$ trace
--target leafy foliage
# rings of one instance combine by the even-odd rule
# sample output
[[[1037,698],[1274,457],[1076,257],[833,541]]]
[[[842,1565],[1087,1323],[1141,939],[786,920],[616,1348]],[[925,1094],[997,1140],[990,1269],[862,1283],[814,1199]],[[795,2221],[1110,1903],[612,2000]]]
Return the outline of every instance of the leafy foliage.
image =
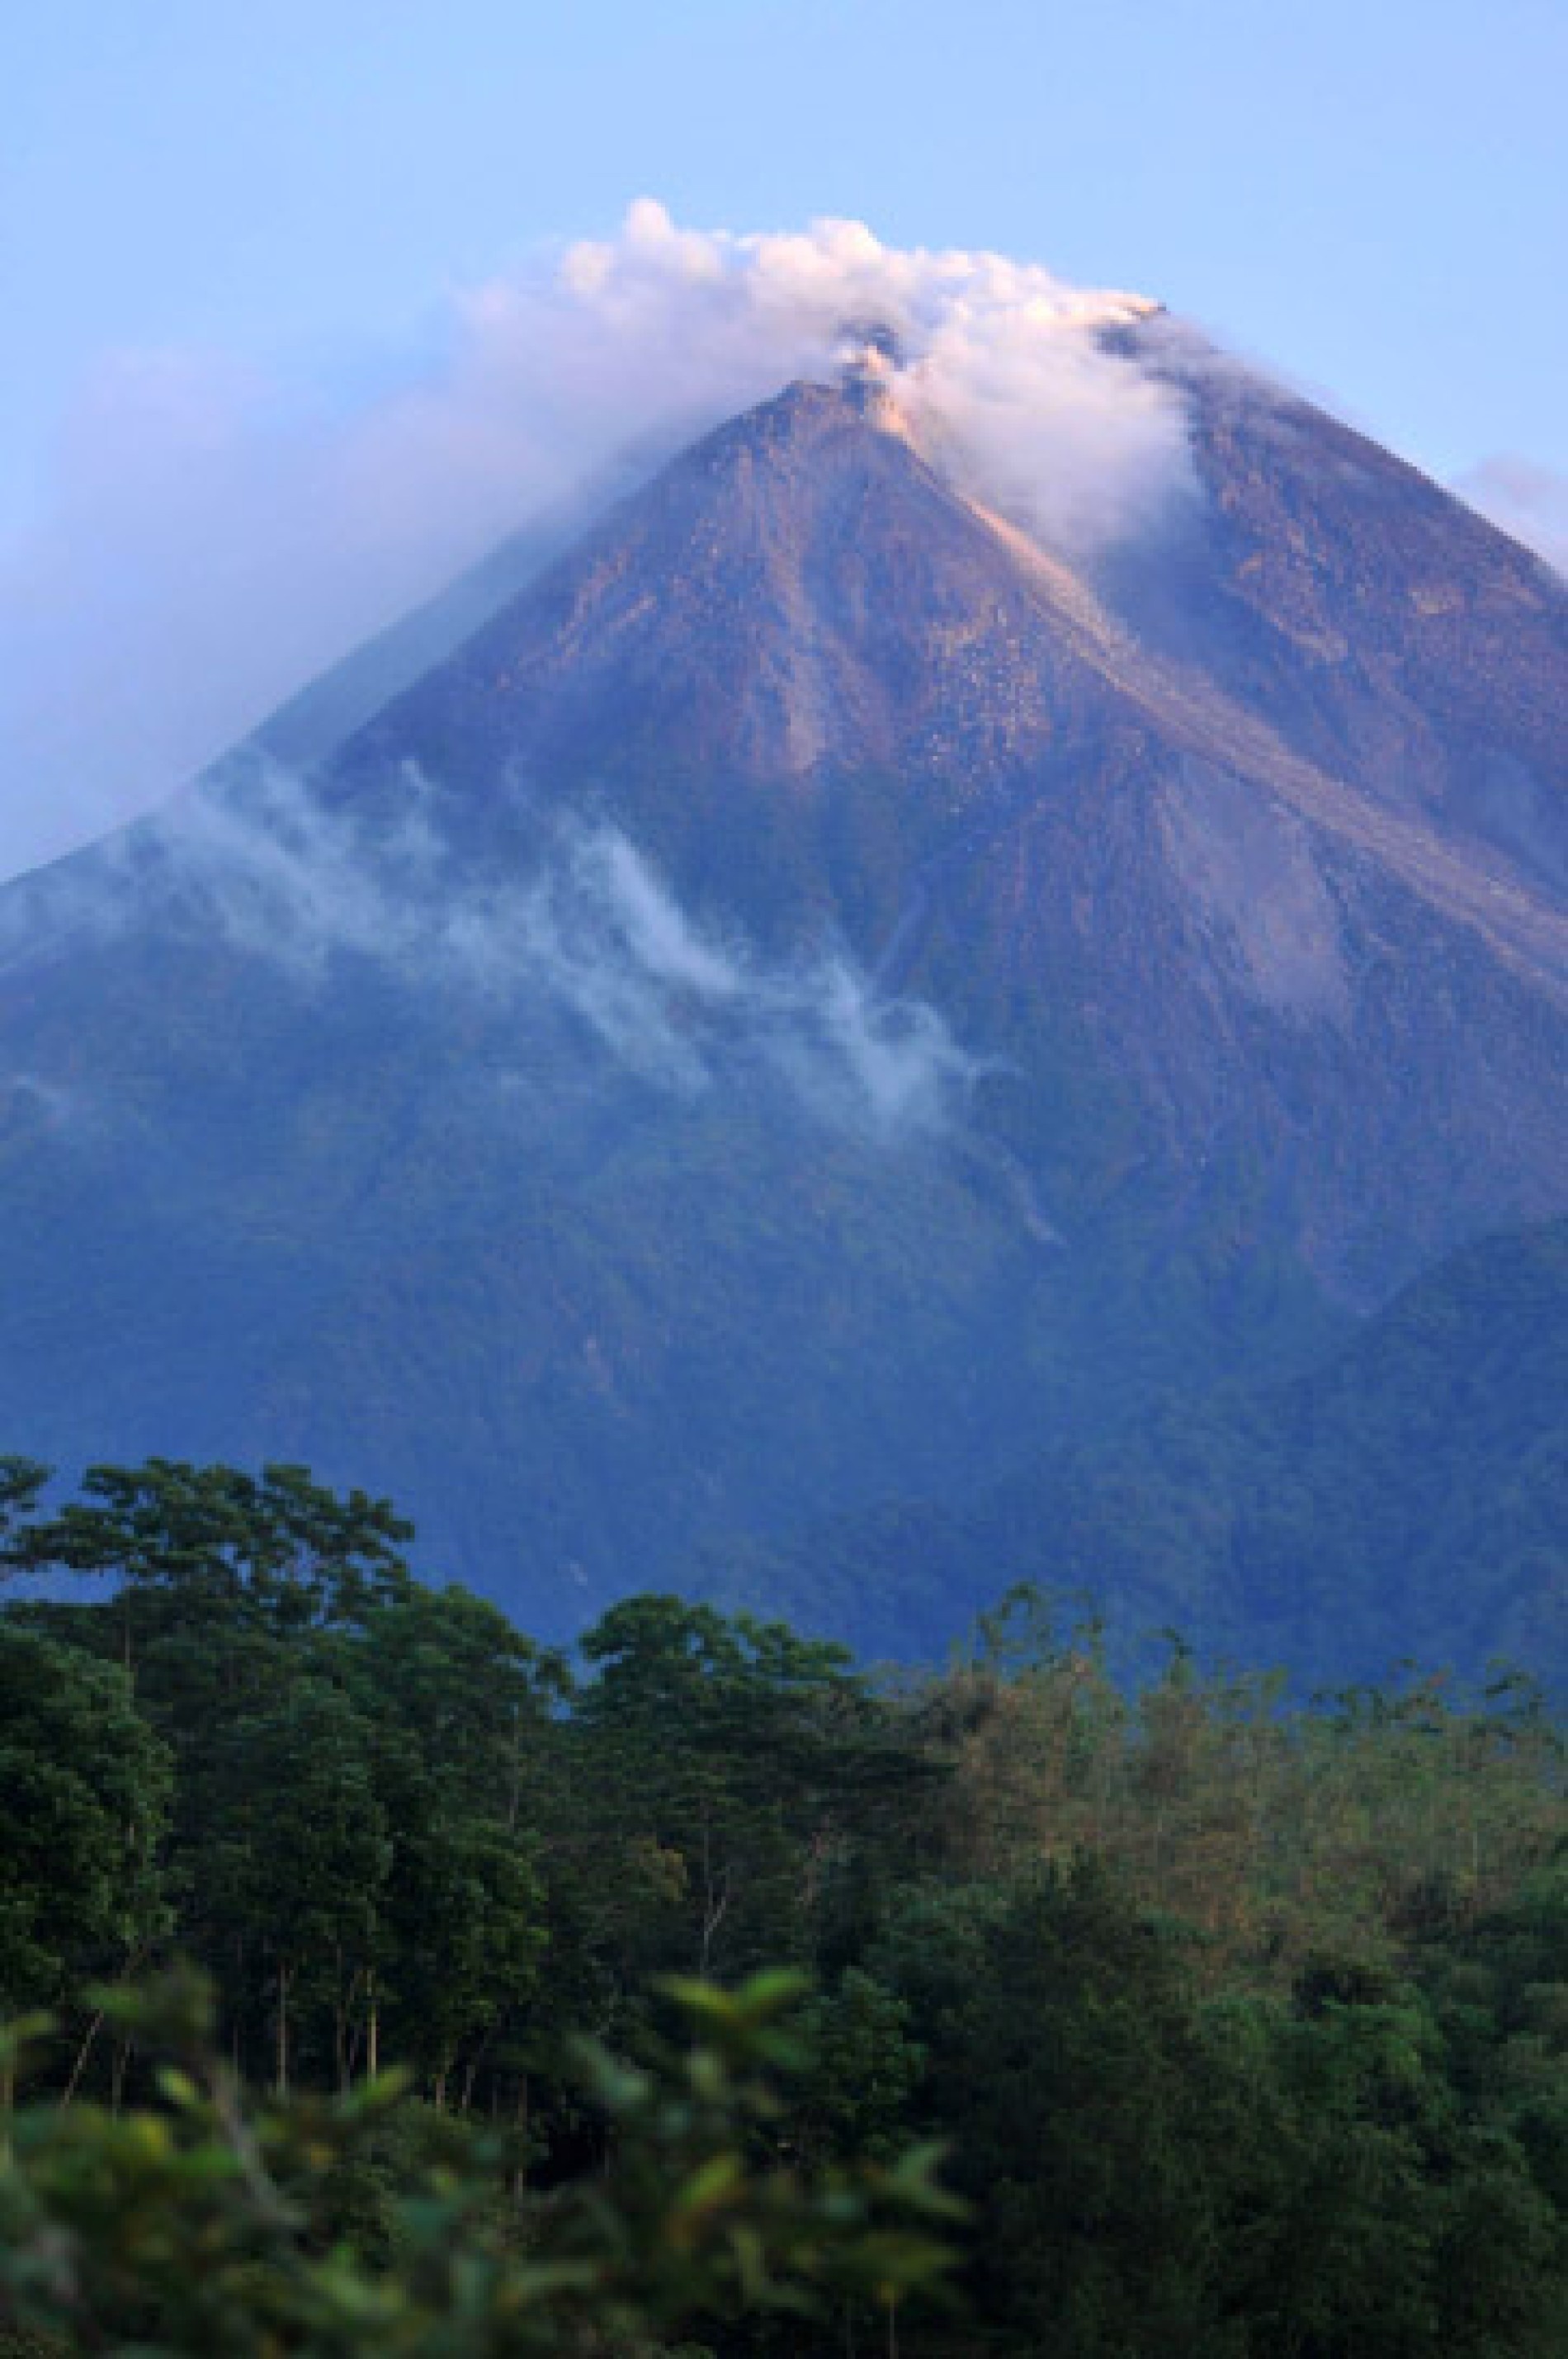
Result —
[[[686,2035],[633,2069],[595,2047],[583,2050],[579,2071],[616,2154],[612,2179],[582,2178],[543,2207],[497,2201],[504,2141],[431,2117],[409,2119],[396,2082],[373,2082],[349,2096],[252,2109],[212,2045],[209,1995],[201,1983],[178,1978],[103,2002],[158,2058],[156,2101],[117,2116],[91,2107],[32,2109],[14,2125],[14,2153],[0,2170],[0,2308],[27,2334],[59,2332],[65,2348],[132,2345],[142,2359],[268,2359],[283,2350],[329,2359],[372,2352],[425,2359],[645,2353],[693,2322],[784,2313],[807,2322],[835,2298],[885,2302],[939,2278],[946,2264],[941,2232],[957,2209],[932,2185],[930,2156],[912,2153],[892,2168],[831,2169],[804,2177],[770,2149],[776,2073],[795,2061],[793,1981],[775,1975],[729,1995],[692,1983],[671,1993]],[[356,2180],[380,2190],[374,2242],[345,2234],[345,2199]],[[385,2169],[389,2132],[402,2146],[395,2179]]]
[[[1568,1834],[1562,1735],[1545,1696],[1520,1673],[1472,1693],[1426,1674],[1297,1701],[1287,1676],[1210,1671],[1176,1638],[1138,1681],[1118,1675],[1108,1634],[1026,1588],[1005,1598],[944,1671],[879,1679],[781,1624],[654,1594],[612,1608],[568,1663],[475,1597],[412,1580],[390,1508],[323,1494],[302,1473],[153,1465],[96,1473],[83,1501],[43,1508],[41,1469],[19,1470],[7,1546],[13,1562],[111,1576],[97,1603],[20,1596],[0,1614],[0,1771],[24,1807],[0,1815],[0,1969],[12,2014],[46,2009],[16,2052],[10,2161],[0,2180],[0,2332],[129,2353],[699,2352],[719,2359],[812,2359],[893,2343],[909,2359],[1192,2353],[1198,2359],[1552,2359],[1568,2343]],[[950,2313],[935,2299],[955,2224],[932,2178],[934,2150],[970,2217]]]

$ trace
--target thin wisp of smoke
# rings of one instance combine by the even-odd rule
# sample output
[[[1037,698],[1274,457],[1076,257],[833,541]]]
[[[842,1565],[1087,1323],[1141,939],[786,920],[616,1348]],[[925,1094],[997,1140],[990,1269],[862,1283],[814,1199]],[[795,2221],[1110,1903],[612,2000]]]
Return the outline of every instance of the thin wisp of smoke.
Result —
[[[50,948],[136,930],[222,943],[314,995],[341,987],[347,961],[418,992],[481,995],[504,1021],[565,1015],[583,1041],[584,1064],[611,1082],[618,1072],[680,1100],[762,1082],[781,1088],[793,1107],[830,1128],[892,1147],[961,1128],[974,1084],[990,1067],[962,1049],[935,1008],[879,991],[841,946],[767,960],[738,930],[696,920],[633,842],[612,824],[557,819],[541,824],[535,855],[498,881],[457,860],[439,825],[440,793],[409,765],[400,821],[368,831],[330,808],[291,773],[270,765],[252,771],[242,792],[199,789],[96,853],[47,873],[0,905],[0,968]]]

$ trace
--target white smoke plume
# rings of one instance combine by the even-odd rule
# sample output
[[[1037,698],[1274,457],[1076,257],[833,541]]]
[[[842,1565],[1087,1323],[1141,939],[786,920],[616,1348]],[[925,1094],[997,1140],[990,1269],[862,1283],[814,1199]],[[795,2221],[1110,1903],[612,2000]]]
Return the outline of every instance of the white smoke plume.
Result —
[[[856,222],[823,221],[796,234],[684,231],[644,198],[611,241],[577,244],[451,299],[419,364],[373,370],[375,391],[348,400],[203,353],[124,353],[106,361],[64,439],[57,479],[25,544],[0,552],[0,873],[16,870],[150,804],[254,725],[295,688],[424,597],[531,516],[599,479],[633,445],[645,468],[692,435],[802,375],[825,375],[870,336],[911,428],[975,494],[1069,556],[1125,534],[1185,479],[1184,427],[1174,393],[1100,346],[1096,329],[1149,310],[1142,298],[1070,288],[1040,266],[986,253],[894,250]]]
[[[130,927],[221,938],[251,957],[264,959],[308,994],[331,992],[343,957],[371,963],[416,991],[481,995],[524,1032],[540,1012],[568,1015],[611,1068],[680,1099],[763,1081],[782,1087],[794,1106],[831,1129],[891,1147],[961,1129],[974,1085],[992,1067],[963,1049],[936,1009],[878,991],[845,950],[828,947],[785,961],[764,959],[740,931],[697,921],[625,833],[606,822],[549,821],[530,861],[497,882],[456,861],[433,817],[441,799],[416,767],[406,769],[401,820],[367,831],[328,809],[289,771],[258,765],[243,796],[195,791],[91,855],[29,879],[0,903],[0,974]]]
[[[836,1128],[863,1132],[889,1145],[938,1133],[961,1122],[968,1093],[987,1066],[962,1049],[937,1012],[924,1003],[879,995],[848,954],[826,954],[782,964],[763,962],[738,939],[724,940],[693,922],[631,842],[616,829],[601,826],[559,835],[545,865],[525,891],[481,913],[477,928],[455,947],[473,975],[502,973],[566,1002],[621,1062],[667,1087],[696,1095],[757,1067],[783,1079],[807,1112]]]

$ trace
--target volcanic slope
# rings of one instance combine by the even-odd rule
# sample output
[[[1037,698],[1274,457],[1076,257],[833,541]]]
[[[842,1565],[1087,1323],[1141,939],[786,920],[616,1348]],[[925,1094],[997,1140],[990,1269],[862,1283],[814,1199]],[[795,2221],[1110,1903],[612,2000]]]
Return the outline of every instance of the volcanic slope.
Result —
[[[666,1575],[709,1530],[778,1531],[903,1490],[962,1499],[1057,1431],[1103,1425],[1154,1385],[1289,1365],[1467,1235],[1568,1206],[1568,771],[1555,719],[1568,667],[1568,592],[1543,566],[1388,455],[1152,322],[1129,363],[1181,380],[1198,484],[1096,569],[1068,568],[963,495],[913,444],[890,397],[864,383],[798,384],[678,457],[297,784],[240,761],[150,824],[0,896],[4,1426],[14,1446],[70,1461],[148,1450],[292,1457],[399,1496],[421,1521],[430,1560],[505,1595],[539,1626],[567,1627],[601,1596]]]
[[[960,1599],[979,1616],[1020,1582],[1049,1594],[1059,1615],[1100,1614],[1118,1668],[1165,1653],[1164,1633],[1194,1633],[1234,1659],[1279,1663],[1314,1681],[1384,1680],[1401,1662],[1479,1671],[1495,1657],[1527,1670],[1559,1696],[1568,1691],[1568,1221],[1480,1239],[1422,1275],[1311,1372],[1271,1386],[1221,1385],[1206,1396],[1172,1395],[1109,1438],[1056,1445],[961,1514],[905,1499],[813,1528],[782,1548],[759,1548],[745,1536],[710,1549],[688,1569],[692,1585],[728,1608],[768,1609],[858,1647],[939,1657],[953,1636]]]

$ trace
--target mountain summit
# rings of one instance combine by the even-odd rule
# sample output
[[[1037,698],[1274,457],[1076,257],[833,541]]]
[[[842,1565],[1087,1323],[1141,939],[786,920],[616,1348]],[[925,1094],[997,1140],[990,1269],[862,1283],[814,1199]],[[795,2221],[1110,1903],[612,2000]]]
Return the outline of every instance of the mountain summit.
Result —
[[[1536,561],[1411,472],[1308,408],[1203,370],[1184,345],[1202,490],[1098,571],[1071,570],[955,489],[913,443],[883,384],[800,385],[698,443],[341,751],[329,791],[375,797],[412,762],[449,802],[454,830],[504,839],[524,788],[611,815],[696,907],[778,940],[829,927],[885,982],[928,995],[977,1044],[1019,1067],[1019,1087],[994,1091],[996,1120],[1079,1217],[1094,1217],[1114,1179],[1032,1074],[1070,1072],[1119,1103],[1118,1134],[1181,1193],[1245,1165],[1254,1199],[1333,1293],[1365,1302],[1477,1226],[1556,1210],[1568,1158],[1561,1020],[1568,1003],[1568,767],[1552,697],[1568,673],[1568,592]]]
[[[443,1561],[561,1628],[613,1589],[680,1575],[702,1549],[911,1491],[961,1503],[1052,1436],[1102,1430],[1160,1384],[1288,1371],[1468,1237],[1568,1209],[1568,771],[1559,722],[1568,667],[1568,591],[1547,569],[1395,459],[1149,316],[1104,332],[1184,401],[1192,468],[1142,527],[1072,562],[973,496],[957,453],[906,424],[895,362],[787,388],[697,442],[529,576],[498,564],[488,618],[368,718],[324,682],[308,777],[243,753],[161,821],[0,895],[9,1101],[0,1147],[6,1427],[16,1446],[67,1459],[151,1450],[311,1458],[322,1473],[397,1491]]]

